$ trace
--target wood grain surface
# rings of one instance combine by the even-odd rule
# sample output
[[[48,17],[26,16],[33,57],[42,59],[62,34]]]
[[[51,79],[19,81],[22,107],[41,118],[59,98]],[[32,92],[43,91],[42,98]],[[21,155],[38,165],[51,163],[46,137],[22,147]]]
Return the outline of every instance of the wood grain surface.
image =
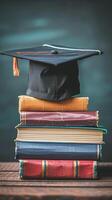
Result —
[[[27,199],[27,200],[31,199],[36,200],[34,199],[45,200],[80,200],[99,199],[112,200],[112,163],[99,163],[99,173],[100,177],[99,180],[29,180],[21,180],[19,176],[19,167],[18,162],[11,163],[9,162],[10,163],[3,162],[5,163],[0,163],[0,199],[4,199],[9,200],[18,199]]]

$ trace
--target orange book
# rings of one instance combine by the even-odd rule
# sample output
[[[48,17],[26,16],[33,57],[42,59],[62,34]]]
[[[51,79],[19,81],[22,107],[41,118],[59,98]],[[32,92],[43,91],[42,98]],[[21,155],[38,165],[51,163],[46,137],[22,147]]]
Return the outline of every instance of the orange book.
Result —
[[[69,111],[87,111],[88,109],[89,98],[87,97],[73,97],[69,99],[58,102],[50,101],[43,100],[29,96],[25,96],[26,95],[22,96],[19,96],[19,112],[24,111],[56,111],[60,112]]]

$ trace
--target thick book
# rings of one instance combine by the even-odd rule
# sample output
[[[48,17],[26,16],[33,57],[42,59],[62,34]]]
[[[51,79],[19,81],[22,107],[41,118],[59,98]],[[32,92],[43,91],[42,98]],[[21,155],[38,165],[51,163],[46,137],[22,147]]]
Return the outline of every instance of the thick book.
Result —
[[[45,125],[54,126],[98,126],[99,116],[99,115],[98,111],[94,111],[78,112],[44,112],[33,112],[35,111],[31,112],[27,111],[24,111],[20,112],[20,122],[25,125],[29,125],[28,124],[32,125],[36,125],[47,126]]]
[[[19,173],[21,178],[24,179],[96,179],[98,178],[97,161],[95,161],[89,160],[91,161],[83,160],[19,160]]]
[[[41,142],[55,142],[74,143],[95,143],[100,144],[104,143],[103,140],[104,132],[105,134],[106,130],[102,128],[98,127],[59,127],[54,127],[50,128],[46,127],[42,127],[26,125],[21,125],[21,124],[16,127],[17,129],[17,136],[16,140],[19,141],[34,141]]]
[[[87,97],[77,97],[69,98],[69,99],[58,102],[54,102],[45,100],[43,100],[29,96],[25,96],[26,95],[22,96],[19,96],[19,111],[45,111],[43,112],[48,111],[62,111],[60,112],[69,111],[87,111],[88,109],[89,98]]]
[[[56,160],[60,159],[65,160],[98,160],[101,158],[102,152],[101,154],[102,145],[96,144],[84,144],[66,143],[42,142],[36,142],[26,141],[28,142],[22,141],[15,141],[15,158],[18,159],[41,159],[50,160],[54,159]]]

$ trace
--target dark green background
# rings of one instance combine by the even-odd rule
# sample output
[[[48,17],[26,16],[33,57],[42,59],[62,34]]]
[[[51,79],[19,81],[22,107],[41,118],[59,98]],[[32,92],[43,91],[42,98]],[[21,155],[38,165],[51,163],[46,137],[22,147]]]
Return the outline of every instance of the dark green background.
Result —
[[[96,56],[83,60],[79,62],[80,68],[81,96],[90,96],[90,104],[89,108],[92,110],[100,110],[100,123],[109,130],[105,138],[106,143],[103,148],[103,160],[108,161],[112,161],[112,133],[111,129],[112,119],[112,5],[111,0],[70,0],[4,0],[0,0],[0,50],[6,50],[10,49],[31,47],[46,43],[67,45],[72,47],[85,48],[98,48],[103,50],[104,54],[100,56]],[[18,106],[18,95],[24,94],[27,87],[28,73],[28,61],[20,61],[21,75],[19,78],[14,78],[12,74],[12,62],[11,58],[4,56],[0,56],[0,161],[10,161],[14,160],[14,139],[16,136],[16,130],[13,128],[19,123]]]

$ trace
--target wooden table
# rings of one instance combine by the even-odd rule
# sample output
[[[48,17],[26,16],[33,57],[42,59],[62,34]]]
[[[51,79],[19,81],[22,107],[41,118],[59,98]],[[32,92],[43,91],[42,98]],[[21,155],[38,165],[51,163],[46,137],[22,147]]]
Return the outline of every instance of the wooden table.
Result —
[[[100,163],[99,165],[100,179],[98,180],[92,180],[88,181],[80,180],[76,181],[72,180],[67,181],[56,181],[52,180],[46,181],[41,180],[37,181],[37,180],[32,181],[22,180],[19,178],[19,168],[18,163],[7,163],[3,162],[5,163],[0,163],[0,200],[2,199],[9,200],[22,200],[24,199],[29,200],[31,199],[36,200],[34,199],[41,200],[93,200],[97,199],[102,200],[112,200],[112,163]]]

